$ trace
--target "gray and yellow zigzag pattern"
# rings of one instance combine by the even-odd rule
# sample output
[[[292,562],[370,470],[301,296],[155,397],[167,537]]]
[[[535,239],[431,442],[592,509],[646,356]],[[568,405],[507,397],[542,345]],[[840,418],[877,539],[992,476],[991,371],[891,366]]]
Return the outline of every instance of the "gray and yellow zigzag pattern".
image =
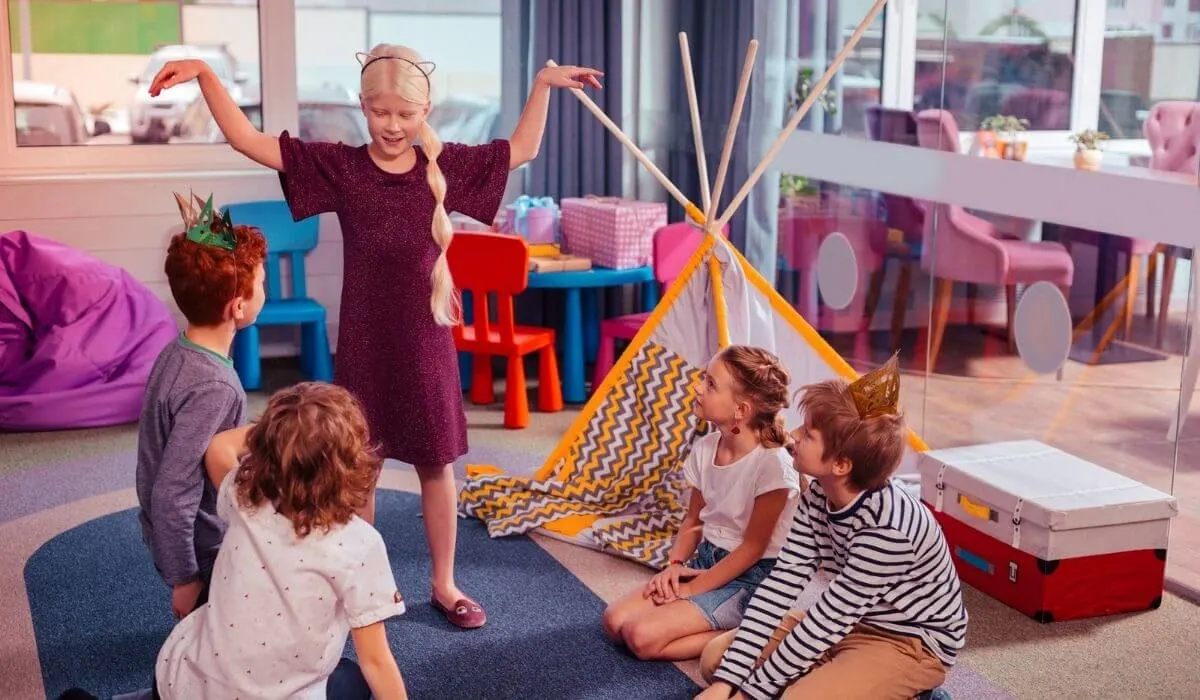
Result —
[[[648,341],[639,348],[626,374],[609,391],[584,428],[573,441],[552,478],[540,480],[497,473],[470,474],[460,496],[460,510],[485,522],[492,537],[523,533],[568,516],[595,516],[590,535],[608,551],[654,566],[662,565],[686,508],[688,490],[680,470],[699,424],[692,407],[701,370],[661,345]]]

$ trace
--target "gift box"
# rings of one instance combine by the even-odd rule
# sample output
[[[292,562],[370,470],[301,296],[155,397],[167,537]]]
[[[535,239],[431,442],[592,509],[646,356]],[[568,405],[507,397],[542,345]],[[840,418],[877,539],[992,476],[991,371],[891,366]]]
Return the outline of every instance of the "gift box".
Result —
[[[519,235],[532,245],[555,244],[559,242],[559,224],[560,212],[552,197],[533,197],[522,195],[506,207],[504,220],[500,232]]]
[[[591,259],[595,265],[615,269],[637,268],[651,264],[653,257],[652,241],[655,232],[667,223],[667,207],[666,203],[648,202],[611,197],[589,197],[580,198],[564,198],[561,202],[561,228],[563,249],[565,253]]]
[[[1036,441],[1015,441],[928,451],[919,460],[922,498],[940,522],[961,580],[1042,623],[1158,608],[1162,600],[1170,520],[1179,512],[1175,497]]]

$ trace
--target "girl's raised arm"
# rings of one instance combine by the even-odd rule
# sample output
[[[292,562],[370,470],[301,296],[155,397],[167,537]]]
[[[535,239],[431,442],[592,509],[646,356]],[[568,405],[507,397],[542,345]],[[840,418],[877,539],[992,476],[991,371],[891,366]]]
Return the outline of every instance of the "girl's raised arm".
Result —
[[[278,171],[283,171],[283,162],[278,137],[265,134],[256,129],[249,119],[236,103],[208,64],[201,60],[187,59],[167,62],[152,81],[149,91],[152,96],[156,96],[163,90],[196,79],[214,120],[228,142],[235,150],[260,164]]]

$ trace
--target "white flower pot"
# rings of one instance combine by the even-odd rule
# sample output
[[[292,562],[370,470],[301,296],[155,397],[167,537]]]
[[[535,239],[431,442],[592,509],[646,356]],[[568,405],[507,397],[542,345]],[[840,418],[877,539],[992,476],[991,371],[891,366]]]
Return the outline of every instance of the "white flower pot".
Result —
[[[1103,152],[1097,149],[1076,150],[1074,157],[1074,164],[1076,169],[1091,171],[1098,171],[1101,167]]]

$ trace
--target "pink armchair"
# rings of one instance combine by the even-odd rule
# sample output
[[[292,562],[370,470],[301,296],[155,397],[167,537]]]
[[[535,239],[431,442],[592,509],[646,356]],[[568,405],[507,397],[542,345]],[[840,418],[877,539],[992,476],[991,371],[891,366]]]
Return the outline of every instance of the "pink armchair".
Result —
[[[1155,104],[1142,128],[1151,148],[1151,169],[1196,175],[1200,169],[1200,103],[1187,101],[1166,101]],[[1190,257],[1190,252],[1173,246],[1160,246],[1163,256],[1162,281],[1156,337],[1156,345],[1162,348],[1168,319],[1171,289],[1173,285],[1176,262],[1179,257]],[[1153,269],[1156,256],[1152,255],[1149,270],[1147,315],[1153,317],[1153,311],[1150,306],[1153,292]]]
[[[1073,260],[1060,243],[1036,242],[999,238],[994,224],[967,212],[963,207],[944,203],[929,203],[924,246],[922,252],[921,266],[936,282],[930,333],[931,339],[928,363],[929,372],[934,369],[948,319],[954,282],[1004,286],[1006,291],[1009,348],[1014,348],[1012,322],[1016,306],[1016,286],[1047,280],[1062,289],[1065,296],[1073,280]],[[917,114],[918,137],[921,147],[957,152],[957,128],[951,113],[941,110],[926,110]]]

